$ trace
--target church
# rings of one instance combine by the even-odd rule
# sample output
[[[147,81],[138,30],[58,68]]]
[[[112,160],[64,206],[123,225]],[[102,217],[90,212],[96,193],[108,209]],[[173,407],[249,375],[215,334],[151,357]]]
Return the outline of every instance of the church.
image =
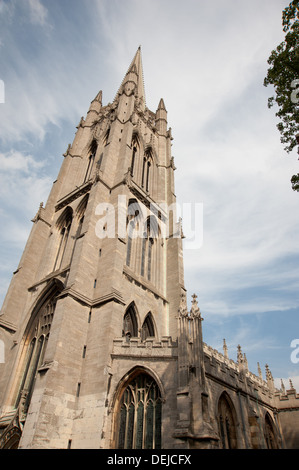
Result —
[[[203,343],[202,316],[196,293],[189,297],[184,282],[182,221],[177,218],[174,173],[176,168],[172,154],[172,134],[163,98],[154,112],[146,107],[141,54],[139,47],[111,104],[103,105],[101,90],[91,103],[85,118],[81,118],[72,144],[68,146],[57,178],[54,182],[45,206],[42,202],[33,220],[32,229],[18,267],[14,273],[3,304],[0,317],[0,338],[5,348],[5,362],[0,363],[0,449],[274,449],[299,447],[299,397],[291,382],[289,388],[276,389],[270,369],[266,365],[266,379],[249,371],[246,356],[239,345],[236,362],[229,358],[225,340],[222,353]]]

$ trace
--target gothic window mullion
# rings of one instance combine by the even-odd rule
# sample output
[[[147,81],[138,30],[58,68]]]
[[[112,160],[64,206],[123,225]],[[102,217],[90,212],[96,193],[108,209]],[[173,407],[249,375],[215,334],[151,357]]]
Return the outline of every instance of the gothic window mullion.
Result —
[[[152,257],[153,240],[151,237],[148,242],[148,258],[147,273],[147,277],[150,282],[151,280],[151,275]]]
[[[131,221],[129,224],[128,237],[127,248],[127,252],[126,265],[129,266],[130,266],[131,262],[132,246],[132,242],[134,229],[134,222]]]
[[[122,404],[120,408],[120,414],[118,436],[118,448],[139,448],[146,449],[161,448],[161,401],[158,389],[154,382],[145,375],[141,374],[134,379],[125,390],[122,397]],[[125,419],[123,405],[127,405],[126,419]]]
[[[144,276],[145,271],[146,253],[147,235],[146,233],[143,234],[142,245],[141,263],[141,276]]]
[[[143,161],[142,172],[142,179],[141,184],[142,188],[144,187],[145,171],[146,162],[146,158],[144,157]]]
[[[149,161],[147,163],[147,167],[146,182],[146,191],[149,192],[149,185],[150,171],[150,167],[151,165]]]

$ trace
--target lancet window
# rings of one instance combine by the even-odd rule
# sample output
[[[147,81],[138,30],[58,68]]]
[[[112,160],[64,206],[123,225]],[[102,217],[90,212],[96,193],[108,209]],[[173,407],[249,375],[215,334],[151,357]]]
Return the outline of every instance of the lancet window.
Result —
[[[59,230],[59,238],[58,247],[55,260],[54,267],[54,271],[61,268],[70,232],[73,218],[73,214],[72,209],[68,207],[63,213],[60,217],[57,222],[57,227]]]
[[[141,263],[141,276],[145,277],[150,281],[152,281],[153,275],[152,277],[153,268],[156,268],[157,248],[157,241],[159,233],[158,225],[156,220],[154,216],[149,216],[146,222],[142,240]]]
[[[25,358],[22,376],[18,395],[16,401],[16,407],[22,399],[22,408],[23,412],[27,413],[33,392],[38,370],[43,363],[44,358],[56,306],[56,293],[48,298],[29,322],[24,342],[25,346]]]
[[[127,216],[127,235],[128,237],[127,242],[127,246],[126,265],[131,267],[134,265],[133,252],[136,251],[136,243],[138,243],[139,224],[142,216],[140,207],[135,198],[129,201]]]
[[[122,335],[126,337],[128,340],[132,337],[137,337],[138,335],[138,326],[136,312],[133,304],[131,304],[126,311],[124,316],[123,323],[123,330]]]
[[[149,192],[151,187],[152,171],[151,169],[152,165],[152,154],[150,149],[148,149],[145,153],[143,160],[142,171],[141,185],[143,189],[147,192]]]
[[[153,322],[151,313],[149,313],[146,317],[143,323],[141,331],[141,337],[142,341],[149,337],[154,337],[155,335],[154,323]]]
[[[90,150],[89,154],[88,163],[84,179],[84,182],[88,181],[90,178],[94,163],[97,150],[97,142],[94,140],[93,140],[90,146]]]
[[[219,399],[218,408],[218,424],[221,443],[221,447],[225,449],[233,449],[237,448],[236,428],[233,413],[233,408],[227,397],[224,392]]]
[[[265,417],[265,434],[264,432],[266,445],[268,449],[276,449],[278,448],[275,430],[274,431],[274,426],[271,418],[270,417],[269,413],[267,413]]]

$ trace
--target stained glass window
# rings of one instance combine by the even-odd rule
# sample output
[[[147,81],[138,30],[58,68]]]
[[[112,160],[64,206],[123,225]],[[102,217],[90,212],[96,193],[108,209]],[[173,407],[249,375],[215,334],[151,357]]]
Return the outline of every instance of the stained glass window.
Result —
[[[151,377],[143,373],[132,379],[122,394],[119,411],[118,436],[117,448],[122,449],[161,449],[161,418],[162,404],[160,390],[156,383]]]

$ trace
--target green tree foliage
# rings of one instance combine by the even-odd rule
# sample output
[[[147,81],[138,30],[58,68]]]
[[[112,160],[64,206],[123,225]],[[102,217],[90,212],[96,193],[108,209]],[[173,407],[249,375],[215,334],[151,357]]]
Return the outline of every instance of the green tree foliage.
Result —
[[[284,149],[289,153],[299,144],[299,1],[293,1],[283,10],[282,17],[282,21],[283,31],[286,33],[284,41],[273,50],[268,60],[269,68],[264,83],[265,86],[274,85],[275,96],[268,98],[268,107],[270,108],[276,103],[279,109],[276,115],[280,120],[277,126],[281,134],[281,142],[285,145]],[[299,173],[291,178],[292,188],[299,193]]]

